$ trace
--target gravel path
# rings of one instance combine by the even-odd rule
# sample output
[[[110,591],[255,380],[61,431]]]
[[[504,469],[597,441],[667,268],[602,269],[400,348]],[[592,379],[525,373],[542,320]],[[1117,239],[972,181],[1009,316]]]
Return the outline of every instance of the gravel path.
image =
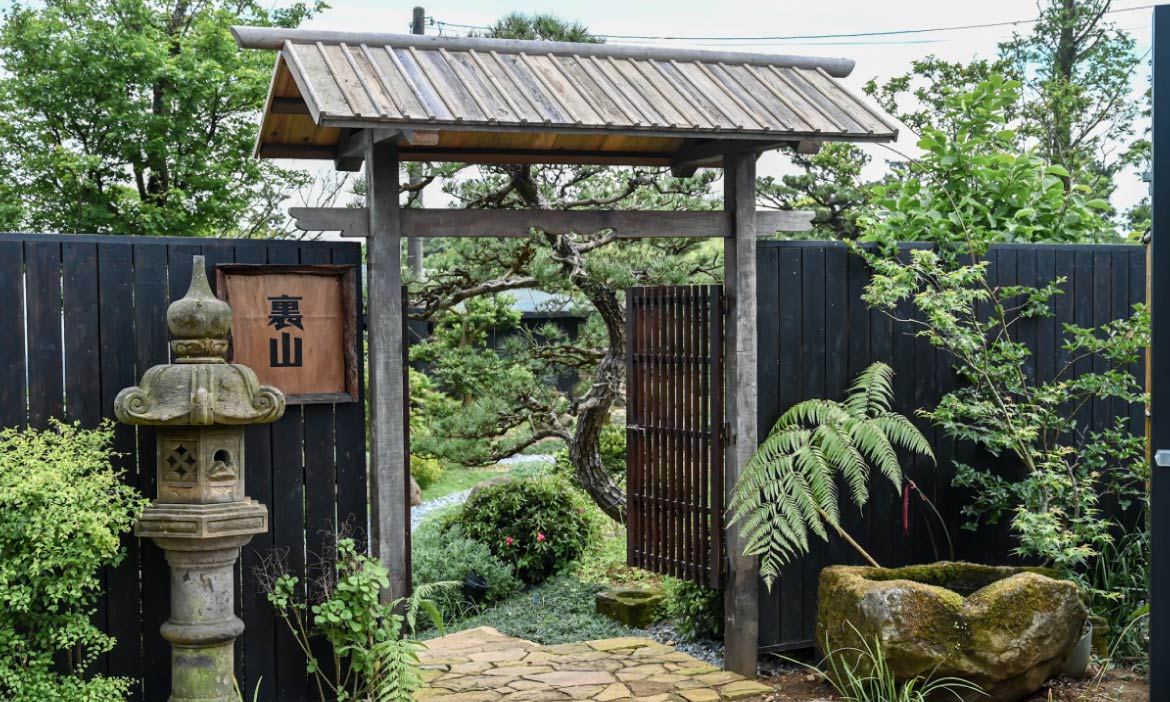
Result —
[[[437,510],[454,505],[462,504],[470,495],[473,488],[427,501],[411,508],[411,532],[415,531],[427,515]],[[547,454],[519,454],[499,461],[499,465],[512,466],[530,463],[551,463],[555,456]]]
[[[415,531],[427,515],[437,510],[453,505],[461,504],[467,499],[472,489],[468,489],[425,502],[411,508],[411,532]]]

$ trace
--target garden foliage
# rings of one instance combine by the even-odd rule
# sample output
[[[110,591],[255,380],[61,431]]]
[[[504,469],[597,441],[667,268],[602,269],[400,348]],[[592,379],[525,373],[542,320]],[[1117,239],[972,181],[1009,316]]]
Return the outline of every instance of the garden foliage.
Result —
[[[685,580],[664,577],[663,584],[664,597],[663,606],[666,614],[671,620],[681,636],[688,640],[722,637],[724,618],[724,604],[723,591]]]
[[[795,404],[778,419],[771,431],[747,465],[736,486],[729,507],[730,522],[740,524],[746,541],[745,554],[761,556],[760,573],[769,587],[779,577],[782,566],[809,550],[809,532],[827,541],[830,527],[842,536],[873,565],[878,565],[841,527],[837,485],[838,475],[844,480],[854,504],[862,508],[869,500],[870,465],[875,466],[900,492],[903,478],[896,447],[933,458],[931,447],[910,420],[891,410],[893,370],[879,361],[861,372],[849,389],[845,400],[811,399]]]
[[[310,595],[306,597],[305,586],[298,577],[283,571],[279,563],[271,562],[257,573],[267,592],[267,598],[287,625],[307,659],[307,671],[316,684],[321,701],[412,702],[414,692],[421,687],[417,653],[419,645],[407,636],[413,633],[419,612],[427,613],[436,627],[442,630],[442,620],[430,597],[452,585],[448,583],[436,583],[416,589],[411,597],[382,603],[379,594],[389,586],[389,573],[381,562],[364,554],[352,538],[341,538],[319,566],[320,577],[307,584]],[[320,657],[312,640],[325,639],[329,654]]]
[[[411,455],[410,460],[410,473],[414,478],[420,489],[425,490],[432,486],[442,477],[443,471],[442,463],[436,458],[416,455]]]
[[[893,177],[873,188],[874,199],[864,219],[864,239],[882,241],[887,251],[898,242],[926,242],[938,244],[945,257],[971,243],[981,246],[996,242],[1086,243],[1114,238],[1112,227],[1103,215],[1111,209],[1107,200],[1093,196],[1086,185],[1066,184],[1069,173],[1063,166],[1048,164],[1036,151],[1018,149],[1016,135],[1009,122],[1010,111],[1019,103],[1019,83],[994,75],[968,92],[948,94],[944,101],[942,118],[948,128],[926,125],[918,143],[923,155],[898,167]]]
[[[513,567],[518,578],[529,584],[538,583],[563,570],[584,552],[595,532],[596,526],[582,496],[565,479],[546,475],[526,480],[512,480],[480,488],[466,502],[454,523],[459,525],[466,536],[487,546],[495,556]]]
[[[460,524],[451,524],[444,530],[441,519],[427,519],[412,534],[412,570],[415,587],[437,582],[453,581],[462,583],[469,574],[475,573],[488,584],[482,604],[489,605],[508,597],[521,587],[512,566],[494,555],[488,546],[465,535]],[[435,601],[447,622],[464,613],[465,606],[461,590],[436,594]]]
[[[1069,181],[1067,172],[1033,152],[1014,149],[1005,121],[1006,109],[1016,101],[1016,84],[993,77],[969,92],[946,95],[944,104],[950,131],[926,128],[921,145],[926,153],[885,188],[868,221],[870,237],[884,242],[880,253],[858,247],[875,271],[863,297],[869,305],[901,320],[909,307],[919,335],[949,354],[962,383],[932,408],[919,411],[954,438],[972,442],[994,456],[1009,456],[1023,465],[1023,477],[1009,480],[986,461],[956,464],[956,485],[970,489],[971,501],[964,507],[969,529],[1009,518],[1019,555],[1045,562],[1086,586],[1096,611],[1108,614],[1116,633],[1134,612],[1134,587],[1104,575],[1111,567],[1104,554],[1126,554],[1126,567],[1117,571],[1143,578],[1147,568],[1142,547],[1148,466],[1141,437],[1131,436],[1126,425],[1131,406],[1146,402],[1144,390],[1133,372],[1149,342],[1149,314],[1138,304],[1131,316],[1093,329],[1064,323],[1057,340],[1068,362],[1051,378],[1037,378],[1029,368],[1030,349],[1017,338],[1022,321],[1051,317],[1053,298],[1063,293],[1063,278],[1040,287],[990,285],[982,255],[991,241],[1095,241],[1109,238],[1110,226],[1102,217],[1109,204]],[[1111,401],[1120,416],[1113,425],[1098,429],[1084,425],[1082,407],[1100,401]],[[935,242],[938,249],[896,252],[895,239]],[[1104,514],[1101,496],[1109,494],[1126,517],[1123,525]],[[1112,546],[1120,534],[1123,549]]]
[[[133,681],[99,675],[87,676],[86,671],[100,655],[113,649],[116,641],[99,630],[91,621],[102,589],[101,568],[118,564],[124,555],[120,541],[146,504],[136,491],[121,481],[121,473],[110,465],[113,425],[106,423],[92,430],[55,422],[46,430],[8,428],[0,432],[0,577],[0,699],[30,702],[108,702],[125,699]]]

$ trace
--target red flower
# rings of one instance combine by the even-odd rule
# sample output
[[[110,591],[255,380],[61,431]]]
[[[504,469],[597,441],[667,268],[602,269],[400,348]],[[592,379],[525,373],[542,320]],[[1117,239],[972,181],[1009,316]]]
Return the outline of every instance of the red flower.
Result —
[[[507,545],[511,546],[514,542],[514,541],[513,537],[509,536],[505,539],[506,546]]]
[[[544,534],[539,532],[537,534],[537,540],[538,542],[542,542],[546,540],[546,538]]]

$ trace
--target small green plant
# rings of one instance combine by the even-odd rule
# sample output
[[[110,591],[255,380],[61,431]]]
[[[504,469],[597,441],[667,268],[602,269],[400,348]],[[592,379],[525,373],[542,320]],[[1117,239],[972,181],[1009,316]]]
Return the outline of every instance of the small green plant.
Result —
[[[700,639],[721,637],[723,632],[724,614],[723,591],[688,581],[668,577],[663,580],[663,587],[665,598],[663,605],[666,616],[672,620],[680,635],[691,641]]]
[[[418,644],[407,637],[415,630],[419,613],[426,613],[441,632],[444,623],[431,598],[454,585],[450,583],[437,583],[417,588],[411,596],[384,603],[380,601],[381,592],[389,586],[389,573],[382,563],[365,555],[352,538],[338,538],[331,553],[325,555],[316,569],[320,576],[306,585],[296,576],[286,572],[278,557],[273,555],[256,572],[269,601],[289,628],[307,660],[307,671],[315,682],[322,702],[359,700],[369,702],[412,702],[414,693],[421,685],[417,656]],[[327,659],[319,658],[311,641],[318,638],[325,639],[330,653]]]
[[[0,432],[0,682],[0,699],[33,702],[68,700],[107,702],[124,700],[131,686],[130,679],[86,674],[87,669],[102,654],[111,650],[117,642],[94,626],[92,619],[102,587],[101,568],[119,564],[124,556],[120,541],[147,502],[121,479],[122,473],[111,465],[113,426],[107,421],[92,431],[54,421],[48,429],[6,429]]]
[[[877,562],[841,527],[836,477],[843,477],[855,505],[862,508],[868,501],[871,463],[901,492],[903,477],[896,446],[933,459],[933,451],[921,433],[906,417],[891,410],[893,370],[879,361],[861,372],[849,389],[844,402],[816,398],[797,403],[780,417],[738,481],[729,506],[730,522],[740,524],[747,542],[745,554],[761,556],[760,572],[769,588],[779,576],[781,568],[796,556],[808,552],[809,531],[827,541],[830,526],[876,568]]]
[[[418,588],[430,583],[452,581],[461,582],[473,572],[486,582],[488,587],[482,603],[486,605],[502,600],[520,589],[521,584],[515,576],[512,566],[494,555],[486,545],[466,536],[461,526],[453,523],[444,530],[441,519],[427,519],[412,534],[412,568],[414,585]],[[435,600],[445,620],[450,621],[462,615],[465,609],[462,591],[452,591],[438,594]]]
[[[499,558],[513,567],[517,577],[529,584],[539,583],[573,563],[584,551],[596,530],[584,497],[564,479],[554,476],[543,476],[525,480],[511,480],[480,489],[469,498],[455,520],[467,537],[484,544]]]
[[[444,471],[442,464],[437,458],[421,456],[411,454],[410,459],[410,472],[421,490],[426,490],[439,481]]]
[[[879,640],[862,641],[861,646],[838,649],[827,653],[819,666],[809,665],[793,659],[786,659],[821,675],[836,690],[843,702],[934,702],[950,699],[960,702],[984,694],[979,686],[964,679],[953,677],[916,677],[906,680],[897,680]],[[860,639],[861,633],[854,629]]]

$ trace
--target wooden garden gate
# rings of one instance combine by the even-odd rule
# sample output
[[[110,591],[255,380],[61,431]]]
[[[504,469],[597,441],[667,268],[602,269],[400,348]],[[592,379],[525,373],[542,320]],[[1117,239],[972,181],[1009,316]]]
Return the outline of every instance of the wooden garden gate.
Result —
[[[724,321],[721,286],[635,287],[627,290],[627,418],[628,564],[716,588],[721,587],[724,567],[723,531],[724,443],[725,438],[723,371]]]

